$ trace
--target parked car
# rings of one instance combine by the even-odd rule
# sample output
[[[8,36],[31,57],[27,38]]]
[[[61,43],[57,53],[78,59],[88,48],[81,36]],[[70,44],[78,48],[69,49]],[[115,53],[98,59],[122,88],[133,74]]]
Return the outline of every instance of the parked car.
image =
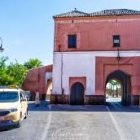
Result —
[[[31,99],[31,95],[30,91],[24,91],[24,93],[28,101],[32,100]]]
[[[25,94],[23,90],[21,89],[1,88],[0,86],[0,128],[4,128],[8,126],[12,126],[15,125],[19,127],[20,127],[22,120],[27,117],[28,113],[28,108],[27,97],[26,99]]]

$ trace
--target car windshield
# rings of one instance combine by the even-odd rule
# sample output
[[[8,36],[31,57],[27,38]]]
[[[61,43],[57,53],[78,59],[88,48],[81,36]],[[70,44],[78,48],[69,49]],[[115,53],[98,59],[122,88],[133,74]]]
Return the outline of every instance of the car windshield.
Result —
[[[10,91],[3,91],[5,92],[0,92],[0,102],[13,102],[18,101],[19,97],[18,96],[18,92],[14,91],[10,92],[12,91],[8,92]]]

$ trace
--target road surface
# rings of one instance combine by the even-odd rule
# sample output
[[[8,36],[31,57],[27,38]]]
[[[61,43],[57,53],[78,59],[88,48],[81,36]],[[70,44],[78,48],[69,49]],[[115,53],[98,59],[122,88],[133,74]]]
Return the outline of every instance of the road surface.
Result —
[[[88,105],[82,106],[59,105],[50,105],[46,102],[42,102],[39,107],[35,107],[34,103],[30,101],[29,106],[29,114],[28,118],[23,121],[21,128],[14,128],[4,131],[0,131],[0,140],[140,140],[140,111],[139,107],[135,106],[131,106],[127,107],[122,106],[116,102],[108,105],[108,106],[101,105],[97,106]]]

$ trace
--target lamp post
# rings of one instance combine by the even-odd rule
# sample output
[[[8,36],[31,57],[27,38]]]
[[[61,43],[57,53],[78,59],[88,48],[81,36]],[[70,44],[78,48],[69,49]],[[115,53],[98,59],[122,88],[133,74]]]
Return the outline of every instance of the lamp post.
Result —
[[[116,58],[118,62],[119,62],[121,58],[120,55],[119,48],[117,48],[117,57]]]
[[[3,52],[4,51],[2,38],[0,36],[0,43],[1,41],[0,48],[0,52]]]

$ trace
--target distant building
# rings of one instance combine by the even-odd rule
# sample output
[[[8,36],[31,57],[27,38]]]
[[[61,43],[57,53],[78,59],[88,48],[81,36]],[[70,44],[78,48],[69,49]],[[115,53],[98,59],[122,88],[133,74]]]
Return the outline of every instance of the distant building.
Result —
[[[138,104],[138,98],[140,94],[140,28],[140,11],[124,9],[104,10],[99,12],[89,13],[82,12],[75,9],[75,10],[70,12],[54,16],[55,28],[54,42],[53,63],[53,86],[51,98],[51,103],[76,104],[104,104],[106,100],[105,92],[108,81],[112,79],[117,79],[120,83],[122,87],[122,103],[125,105],[134,104]]]
[[[52,87],[52,65],[47,65],[49,66],[37,67],[39,68],[34,68],[28,71],[26,78],[23,84],[23,88],[24,90],[32,92],[31,93],[31,97],[33,101],[35,97],[35,90],[37,89],[39,91],[41,99],[45,99],[48,95],[49,97]]]

